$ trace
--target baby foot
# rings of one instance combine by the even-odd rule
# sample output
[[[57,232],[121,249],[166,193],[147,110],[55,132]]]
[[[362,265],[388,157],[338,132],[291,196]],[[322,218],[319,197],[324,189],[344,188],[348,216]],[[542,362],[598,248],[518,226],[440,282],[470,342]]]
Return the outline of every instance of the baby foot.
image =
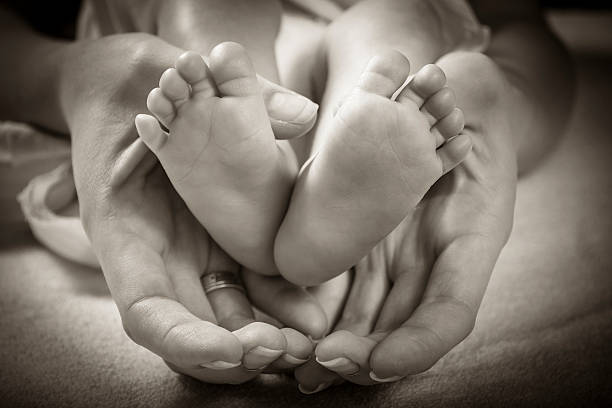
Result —
[[[463,113],[456,108],[452,91],[445,87],[445,75],[436,65],[428,65],[422,68],[393,101],[392,97],[408,78],[410,66],[408,60],[400,53],[395,51],[372,58],[362,75],[358,85],[338,110],[330,126],[323,130],[327,135],[321,148],[304,168],[294,189],[290,207],[276,238],[275,257],[278,268],[285,278],[299,285],[316,285],[341,273],[355,264],[400,223],[416,206],[435,181],[462,161],[472,148],[469,136],[459,134],[463,127]]]
[[[159,87],[152,90],[148,97],[147,106],[156,119],[148,115],[137,115],[136,126],[140,137],[158,158],[174,187],[197,219],[201,222],[219,245],[241,264],[260,273],[278,274],[273,261],[273,240],[284,214],[297,169],[295,157],[287,142],[277,142],[274,137],[259,85],[251,62],[243,47],[235,43],[222,43],[211,51],[208,67],[202,57],[194,52],[186,52],[177,59],[174,67],[165,71],[160,78]],[[167,134],[161,129],[157,120],[169,130]]]

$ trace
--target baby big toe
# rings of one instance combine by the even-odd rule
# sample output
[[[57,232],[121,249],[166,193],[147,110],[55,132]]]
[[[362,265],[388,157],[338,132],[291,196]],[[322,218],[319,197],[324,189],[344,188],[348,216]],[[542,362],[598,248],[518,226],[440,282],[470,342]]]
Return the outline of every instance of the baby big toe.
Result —
[[[211,51],[209,65],[217,87],[222,96],[248,96],[260,94],[260,89],[255,70],[251,60],[243,46],[237,43],[229,42],[225,42],[218,45]]]
[[[403,85],[410,71],[410,64],[407,58],[403,54],[398,51],[393,50],[376,56],[371,59],[360,78],[358,86],[361,90],[389,98]]]
[[[174,120],[175,116],[175,108],[173,104],[163,93],[160,88],[154,88],[149,94],[147,98],[147,107],[152,114],[167,128],[169,127],[170,123]]]

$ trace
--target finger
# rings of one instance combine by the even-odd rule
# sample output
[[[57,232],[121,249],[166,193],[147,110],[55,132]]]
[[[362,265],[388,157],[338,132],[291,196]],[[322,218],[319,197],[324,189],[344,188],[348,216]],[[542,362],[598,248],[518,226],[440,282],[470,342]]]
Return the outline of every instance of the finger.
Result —
[[[333,325],[342,311],[342,307],[348,295],[351,281],[351,275],[348,271],[316,287],[309,288],[308,291],[318,300],[326,315],[330,325]],[[324,390],[332,385],[341,383],[344,380],[336,374],[320,365],[313,357],[307,363],[296,368],[294,372],[295,377],[299,384],[298,388],[302,393],[309,394],[315,393]]]
[[[352,279],[352,274],[349,270],[332,279],[317,286],[308,288],[308,292],[314,296],[323,310],[327,318],[328,326],[326,333],[332,328],[339,319],[350,290]]]
[[[334,327],[334,331],[341,330],[348,330],[354,334],[363,336],[367,335],[371,332],[387,293],[389,289],[389,282],[386,273],[385,255],[383,245],[379,245],[372,250],[371,253],[356,265],[353,282],[340,319]]]
[[[239,339],[243,346],[244,355],[242,361],[245,368],[251,370],[262,370],[277,359],[286,352],[287,344],[284,334],[277,328],[266,323],[253,321],[232,333]]]
[[[473,327],[477,311],[485,291],[493,267],[503,244],[483,236],[468,235],[455,240],[441,253],[433,267],[433,271],[422,301],[410,318],[400,327],[387,336],[373,351],[370,361],[373,378],[383,381],[394,381],[404,376],[420,373],[429,368],[470,333]]]
[[[240,340],[243,348],[243,366],[249,370],[261,370],[285,353],[287,344],[285,337],[279,329],[271,325],[254,321],[254,314],[249,301],[242,290],[234,288],[221,288],[208,293],[208,298],[219,325],[229,330]],[[239,267],[222,249],[211,241],[210,253],[205,272],[215,272],[220,271],[238,273]]]
[[[141,240],[135,238],[128,232],[122,235],[132,239],[116,239],[119,235],[115,232],[112,239],[97,242],[97,247],[102,249],[98,253],[109,287],[118,306],[126,332],[137,343],[159,355],[164,359],[178,366],[195,368],[202,365],[211,365],[221,368],[235,367],[242,359],[242,347],[238,339],[228,331],[212,323],[199,319],[175,300],[173,288],[166,271],[166,266],[159,255]],[[111,228],[122,231],[121,227],[106,224]]]
[[[298,386],[299,391],[305,394],[312,394],[320,392],[335,384],[339,384],[344,380],[335,373],[328,370],[319,364],[313,359],[311,359],[305,364],[295,369],[294,373]]]
[[[292,284],[281,277],[260,275],[244,269],[242,276],[250,298],[254,305],[283,323],[315,338],[321,338],[327,329],[327,319],[325,313],[316,299],[304,289]]]
[[[239,329],[254,321],[254,315],[249,301],[243,291],[236,288],[229,287],[217,289],[206,294],[207,296],[217,321],[219,325],[231,331]],[[229,272],[239,276],[240,266],[226,253],[215,243],[211,241],[210,246],[208,262],[204,269],[203,274],[221,272]]]
[[[313,353],[314,349],[314,343],[303,334],[294,329],[286,327],[281,329],[281,331],[284,335],[287,343],[286,352],[277,360],[270,365],[270,368],[277,370],[291,370],[307,362]]]
[[[261,351],[255,350],[259,345],[258,338],[264,337],[266,344],[272,343],[273,347],[279,342],[284,349],[284,340],[278,331],[274,327],[271,334],[266,328],[253,327],[246,323],[245,327],[233,333],[243,346],[242,366],[224,368],[219,363],[205,364],[201,367],[190,369],[190,375],[207,382],[224,383],[242,383],[256,376],[258,372],[252,372],[265,366],[276,359],[278,355],[272,357],[267,352],[270,348]],[[200,275],[201,271],[193,267],[198,262],[189,262],[190,255],[197,255],[195,252],[181,254],[175,257],[169,254],[168,267],[172,269],[171,279],[178,299],[188,310],[201,319],[215,323],[216,319],[214,313],[201,284]],[[180,249],[181,241],[189,236],[180,233],[175,236],[180,241],[175,243]],[[182,371],[186,373],[184,367],[173,367],[171,363],[167,364],[176,371]]]
[[[357,335],[347,330],[335,331],[329,335],[318,344],[315,351],[317,362],[327,369],[336,373],[344,379],[356,384],[365,385],[369,385],[376,383],[368,376],[371,370],[369,366],[369,359],[372,351],[378,343],[377,339],[369,336]]]
[[[132,143],[119,153],[112,167],[110,181],[110,186],[114,188],[118,188],[132,175],[144,175],[148,173],[157,162],[156,158],[150,151],[141,139],[137,138]]]
[[[175,215],[175,232],[173,236],[174,244],[166,250],[165,262],[167,270],[172,272],[168,276],[174,289],[176,299],[192,313],[201,319],[217,323],[213,310],[204,291],[200,278],[207,261],[202,257],[200,248],[204,248],[210,244],[210,238],[202,227],[198,228],[193,227],[193,219],[182,200],[176,200],[172,210]],[[180,212],[184,213],[186,217],[178,216]]]
[[[187,368],[178,366],[168,361],[165,361],[169,368],[178,373],[192,377],[207,383],[220,384],[241,384],[251,380],[257,376],[260,373],[256,371],[250,371],[240,367],[222,370],[216,370],[194,367]]]
[[[319,106],[305,97],[271,82],[262,77],[258,76],[259,84],[260,84],[273,131],[277,139],[289,139],[301,136],[307,133],[315,124]]]
[[[421,300],[426,285],[427,279],[430,269],[430,265],[420,265],[401,272],[393,283],[391,290],[385,300],[374,329],[375,332],[389,332],[397,328],[409,318]]]
[[[242,364],[245,370],[261,370],[275,360],[286,351],[286,343],[284,335],[276,327],[263,323],[255,322],[247,317],[241,319],[229,318],[223,320],[235,325],[238,321],[244,326],[232,333],[236,336],[242,345],[243,351]],[[181,251],[178,255],[170,251],[167,255],[168,261],[168,267],[172,269],[171,279],[178,299],[184,305],[193,313],[200,318],[214,322],[215,318],[213,310],[207,299],[200,280],[201,270],[197,269],[199,252],[193,251],[189,252]],[[175,227],[179,230],[175,236],[175,248],[184,248],[199,237],[188,233],[194,229],[184,228],[178,219]],[[230,269],[234,266],[231,259],[227,258],[224,253],[217,253],[215,248],[211,252],[212,259],[208,260],[208,267]],[[240,369],[234,369],[231,375],[241,379],[247,377],[239,373]],[[224,298],[223,288],[210,293],[221,292],[216,294]],[[219,308],[219,298],[215,304]],[[229,292],[230,296],[234,294],[233,290]]]
[[[367,337],[371,332],[389,288],[385,267],[383,247],[378,245],[371,253],[355,267],[355,273],[351,290],[343,311],[342,316],[334,328],[334,332],[321,341],[317,346],[316,351],[317,362],[351,382],[364,385],[374,383],[369,376],[369,355],[377,342]]]

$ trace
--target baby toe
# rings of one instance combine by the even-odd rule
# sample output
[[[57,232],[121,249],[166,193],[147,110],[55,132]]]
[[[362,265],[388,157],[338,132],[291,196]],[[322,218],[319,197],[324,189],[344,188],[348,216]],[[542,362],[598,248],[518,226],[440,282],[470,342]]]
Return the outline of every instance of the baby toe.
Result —
[[[456,106],[454,93],[449,87],[444,87],[426,100],[421,110],[426,113],[431,127],[439,120],[450,114]]]
[[[374,57],[370,60],[359,81],[358,86],[361,90],[389,98],[403,85],[410,71],[410,64],[407,58],[403,54],[398,51],[393,50]]]
[[[446,174],[460,164],[466,159],[472,148],[472,141],[469,135],[465,134],[461,134],[450,139],[441,147],[437,150],[437,154],[440,160],[442,167],[442,174]]]
[[[194,93],[203,92],[209,92],[212,97],[215,93],[214,86],[208,72],[208,68],[204,60],[200,54],[192,51],[187,51],[178,58],[175,64],[175,68],[181,76],[191,87]]]
[[[176,105],[178,105],[185,101],[189,98],[190,91],[189,86],[185,80],[181,76],[175,68],[168,68],[161,76],[159,82],[159,87],[165,96]]]
[[[397,100],[402,103],[409,100],[422,108],[424,101],[444,87],[446,83],[446,77],[441,68],[434,64],[429,64],[422,67],[414,76],[410,82],[399,95]]]
[[[435,123],[434,127],[440,134],[444,139],[448,139],[459,134],[463,130],[465,122],[463,113],[461,109],[454,107],[451,112]]]
[[[175,116],[175,108],[173,104],[164,94],[160,88],[154,88],[149,94],[147,98],[147,107],[152,114],[167,128],[169,127],[170,123],[174,120]]]
[[[135,119],[135,125],[139,136],[148,148],[155,153],[159,152],[167,142],[168,136],[160,127],[159,122],[152,116],[144,114],[138,114]]]

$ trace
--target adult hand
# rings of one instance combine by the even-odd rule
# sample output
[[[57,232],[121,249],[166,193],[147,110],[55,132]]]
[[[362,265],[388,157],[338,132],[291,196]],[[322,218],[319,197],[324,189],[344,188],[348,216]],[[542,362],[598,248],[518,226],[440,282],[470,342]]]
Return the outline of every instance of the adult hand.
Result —
[[[311,342],[298,332],[253,322],[253,313],[247,298],[238,289],[217,290],[206,298],[199,277],[208,272],[229,271],[238,272],[239,266],[218,248],[188,210],[153,157],[137,138],[133,122],[137,113],[146,112],[146,95],[156,84],[161,74],[183,51],[146,34],[125,34],[69,45],[63,56],[63,79],[59,89],[62,108],[72,136],[74,173],[83,224],[102,266],[109,288],[120,312],[125,330],[132,339],[162,357],[175,370],[209,382],[236,383],[246,381],[259,373],[262,367],[280,356],[288,356],[279,364],[284,367],[295,366],[311,353]],[[275,130],[285,138],[302,134],[311,127],[315,119],[302,123],[292,122],[311,101],[262,80]],[[319,324],[301,324],[290,320],[300,314],[287,313],[278,318],[315,336],[326,326],[325,317],[312,297],[300,289],[277,282],[260,290],[281,290],[294,294],[291,304],[283,305],[285,312],[302,308],[313,311],[308,317]],[[285,97],[290,103],[279,103]]]
[[[319,391],[338,381],[338,376],[359,384],[394,381],[427,370],[471,332],[483,296],[496,260],[511,231],[516,185],[516,153],[511,141],[513,106],[517,106],[517,94],[494,64],[481,54],[457,53],[443,58],[439,63],[447,74],[449,86],[456,90],[458,105],[464,109],[466,120],[465,133],[470,134],[474,143],[473,150],[464,163],[438,181],[427,194],[412,216],[406,219],[366,257],[355,268],[354,279],[339,322],[335,325],[334,332],[316,346],[316,360],[296,369],[296,376],[304,392]]]

